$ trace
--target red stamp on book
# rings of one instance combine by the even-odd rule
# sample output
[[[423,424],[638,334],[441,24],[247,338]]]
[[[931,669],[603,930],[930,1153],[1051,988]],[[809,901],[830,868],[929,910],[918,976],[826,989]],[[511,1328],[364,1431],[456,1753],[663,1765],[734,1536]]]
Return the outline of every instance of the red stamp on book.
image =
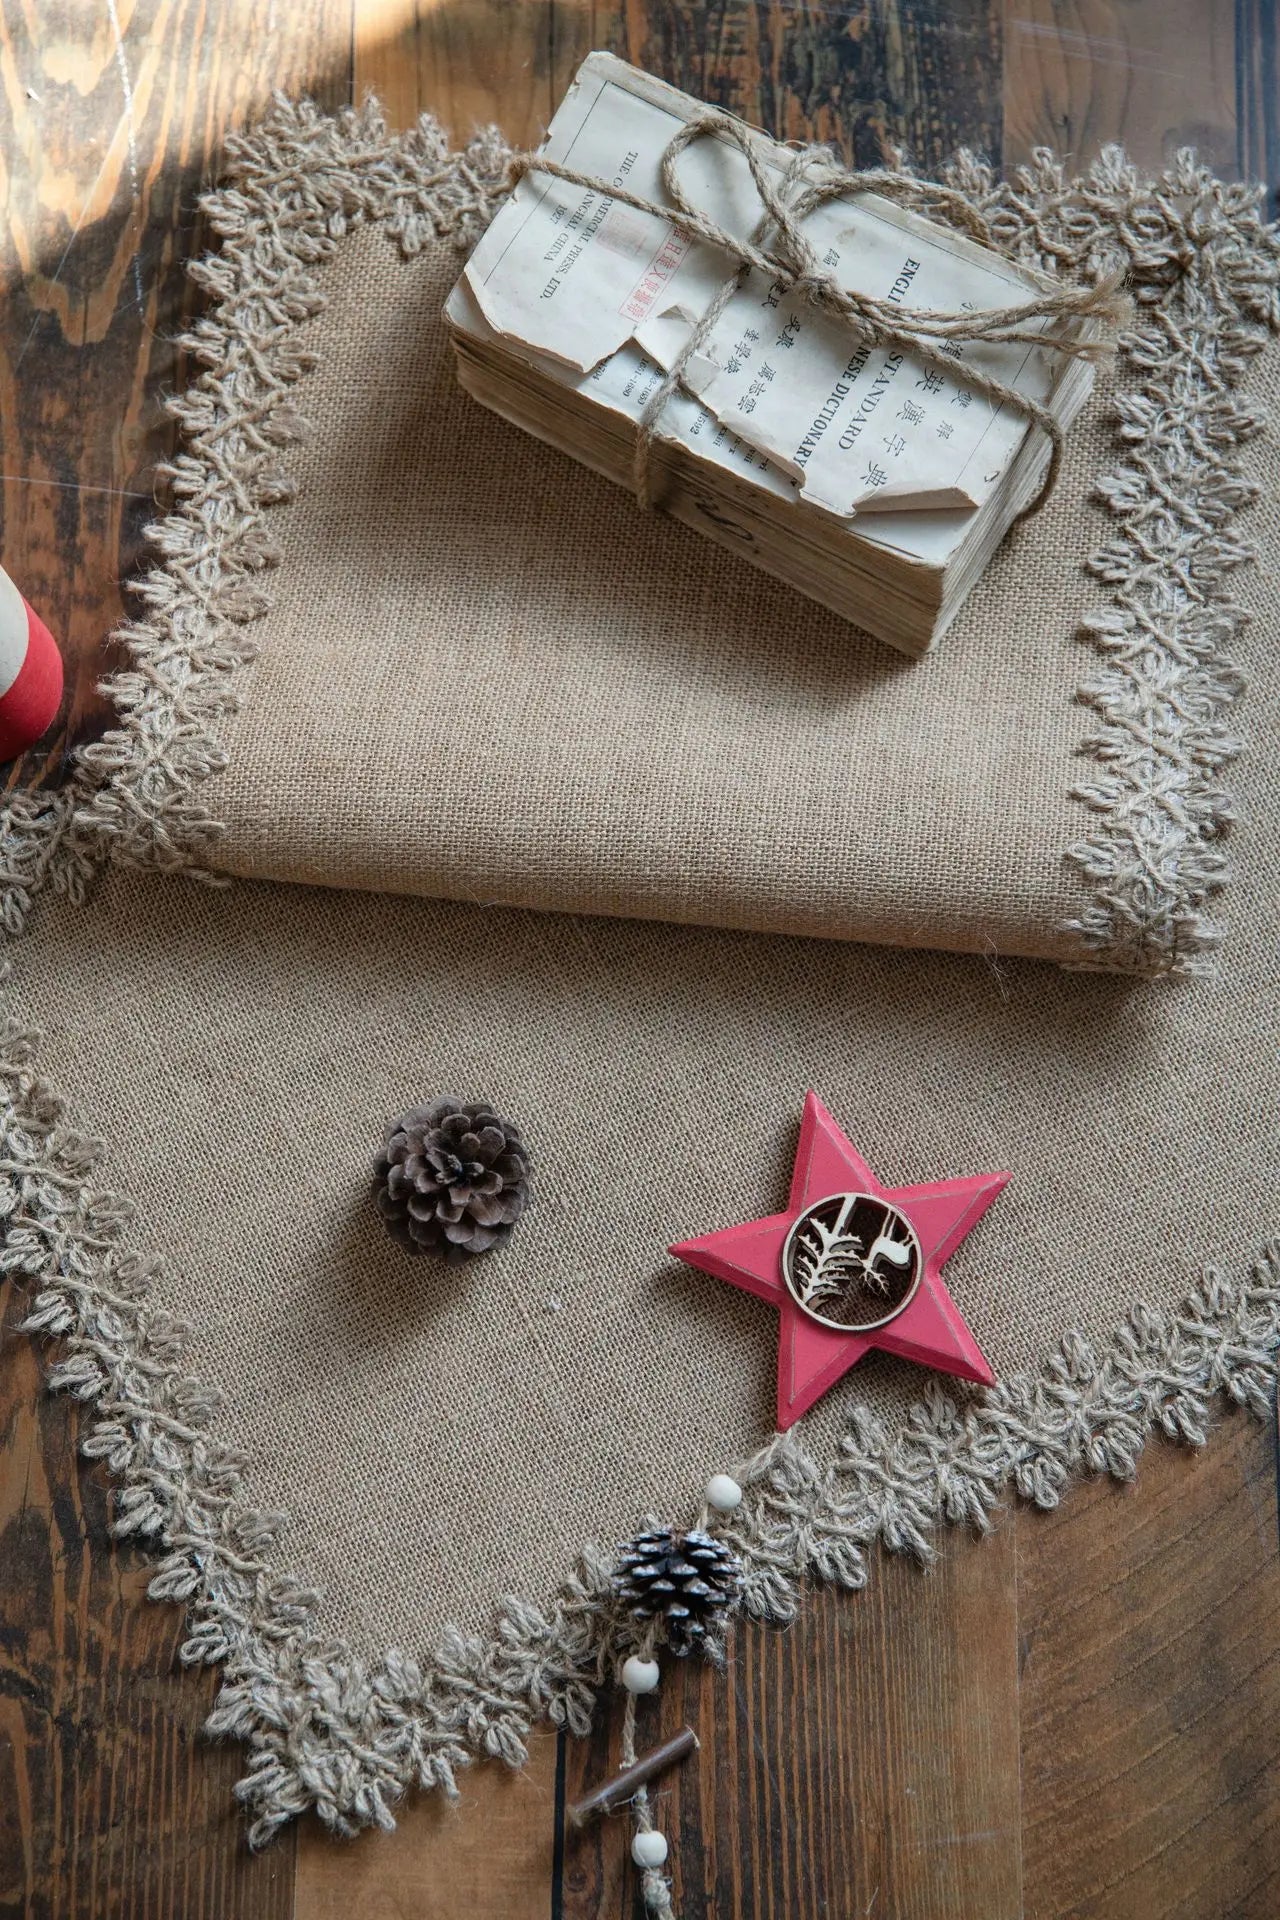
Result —
[[[644,273],[620,309],[623,315],[639,323],[647,318],[662,291],[671,280],[689,251],[691,242],[681,234],[672,231],[657,250]]]

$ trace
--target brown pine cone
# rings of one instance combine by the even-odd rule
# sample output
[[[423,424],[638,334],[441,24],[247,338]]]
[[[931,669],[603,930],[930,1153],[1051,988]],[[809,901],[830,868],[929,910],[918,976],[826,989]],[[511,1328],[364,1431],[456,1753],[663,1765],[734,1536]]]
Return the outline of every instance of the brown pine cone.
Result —
[[[393,1236],[412,1254],[433,1253],[453,1262],[491,1250],[506,1240],[530,1201],[530,1171],[527,1151],[518,1128],[484,1104],[469,1104],[447,1097],[410,1110],[389,1127],[375,1175],[376,1205]]]

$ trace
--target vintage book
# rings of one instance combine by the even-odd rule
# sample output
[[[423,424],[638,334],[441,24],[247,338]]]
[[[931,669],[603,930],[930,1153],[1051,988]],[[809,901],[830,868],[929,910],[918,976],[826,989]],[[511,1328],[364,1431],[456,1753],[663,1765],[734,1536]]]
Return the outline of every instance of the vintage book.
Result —
[[[997,402],[972,385],[981,372],[1045,406],[1065,429],[1091,390],[1089,361],[1031,342],[950,341],[946,366],[861,339],[848,323],[789,291],[781,278],[751,266],[685,370],[686,387],[666,401],[650,449],[652,490],[665,510],[905,652],[922,653],[948,626],[1016,516],[1037,494],[1049,455],[1048,439],[1013,402]],[[632,486],[638,423],[647,401],[738,264],[722,247],[681,231],[663,216],[534,169],[522,177],[477,246],[447,304],[461,385],[479,401],[617,483]],[[829,200],[804,218],[805,239],[842,286],[908,308],[953,314],[1011,307],[1056,285],[955,230],[870,191]],[[707,112],[698,101],[604,53],[584,61],[538,153],[659,207],[670,205],[659,176],[663,153],[681,126]],[[679,159],[679,181],[691,205],[733,236],[752,237],[764,211],[743,150],[715,133],[688,146]],[[759,135],[758,153],[780,181],[796,155]],[[1093,321],[1039,318],[1026,329],[1089,336]]]

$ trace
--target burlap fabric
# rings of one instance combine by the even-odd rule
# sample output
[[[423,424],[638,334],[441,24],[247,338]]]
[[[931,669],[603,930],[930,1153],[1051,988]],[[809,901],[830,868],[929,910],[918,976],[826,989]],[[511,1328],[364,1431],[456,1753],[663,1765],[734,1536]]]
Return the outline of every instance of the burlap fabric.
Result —
[[[807,1572],[860,1585],[874,1544],[924,1551],[939,1520],[984,1524],[1009,1487],[1050,1505],[1079,1470],[1130,1472],[1151,1427],[1202,1439],[1216,1393],[1265,1410],[1279,1337],[1276,941],[1280,907],[1280,786],[1271,754],[1247,752],[1234,774],[1243,813],[1228,962],[1213,981],[1141,983],[1034,963],[253,882],[216,890],[99,864],[103,840],[174,866],[202,850],[227,795],[255,757],[257,688],[272,685],[273,610],[256,624],[264,659],[233,681],[250,569],[227,570],[226,550],[260,561],[263,532],[243,509],[283,491],[260,415],[218,428],[269,336],[294,346],[289,283],[224,306],[204,334],[206,441],[178,475],[194,519],[212,503],[221,541],[176,559],[177,519],[150,600],[171,626],[140,630],[118,736],[87,762],[70,802],[19,802],[7,818],[8,920],[30,919],[14,950],[15,1010],[44,1037],[10,1036],[4,1060],[8,1264],[33,1279],[33,1325],[65,1342],[54,1378],[94,1405],[86,1445],[122,1475],[121,1523],[163,1553],[154,1591],[192,1607],[188,1657],[227,1663],[215,1724],[255,1748],[244,1792],[259,1839],[309,1804],[340,1827],[381,1820],[405,1785],[443,1783],[476,1751],[519,1759],[528,1721],[544,1712],[578,1728],[628,1634],[607,1603],[609,1548],[647,1512],[690,1515],[708,1472],[736,1469],[749,1498],[725,1529],[746,1559],[750,1607],[785,1617]],[[947,1269],[952,1291],[1001,1378],[981,1394],[872,1355],[783,1441],[770,1436],[777,1322],[762,1305],[666,1259],[667,1241],[780,1205],[804,1088],[812,1084],[890,1182],[1011,1167],[1014,1181]],[[486,1096],[523,1123],[539,1168],[538,1204],[501,1254],[458,1273],[406,1261],[375,1220],[367,1193],[372,1156],[386,1115],[436,1090]],[[1259,618],[1248,634],[1248,732],[1265,741],[1280,718],[1280,667],[1267,636],[1276,616],[1280,519],[1269,491],[1249,523],[1263,560],[1239,578]],[[473,213],[479,187],[422,134],[420,200],[399,196],[400,236],[424,242]],[[294,192],[305,156],[387,152],[374,124],[283,116],[248,154],[279,186],[281,143],[292,142]],[[310,600],[337,633],[342,576],[298,580],[288,529],[306,524],[301,502],[269,514],[281,559],[269,582],[274,609]],[[310,410],[334,543],[362,510],[324,461],[325,418]],[[386,234],[350,237],[335,216],[322,251],[370,270]],[[328,698],[324,674],[294,678],[297,710]],[[1274,401],[1273,357],[1257,366],[1250,403]],[[369,605],[351,600],[347,630],[368,632]],[[1252,480],[1266,482],[1269,454],[1254,440]]]
[[[1114,400],[1105,393],[1071,441],[1068,470],[1048,515],[1016,531],[936,654],[914,664],[673,522],[643,512],[617,490],[483,410],[458,390],[440,307],[458,268],[451,250],[436,247],[406,262],[372,226],[347,241],[324,275],[327,304],[307,340],[318,360],[297,401],[319,428],[291,459],[298,495],[271,526],[293,563],[274,585],[254,695],[229,724],[216,863],[241,874],[568,910],[930,945],[1066,955],[1079,949],[1067,927],[1087,901],[1083,875],[1063,857],[1090,824],[1077,787],[1090,714],[1074,697],[1085,668],[1076,629],[1100,594],[1080,560],[1105,539],[1107,517],[1090,492],[1113,453]]]

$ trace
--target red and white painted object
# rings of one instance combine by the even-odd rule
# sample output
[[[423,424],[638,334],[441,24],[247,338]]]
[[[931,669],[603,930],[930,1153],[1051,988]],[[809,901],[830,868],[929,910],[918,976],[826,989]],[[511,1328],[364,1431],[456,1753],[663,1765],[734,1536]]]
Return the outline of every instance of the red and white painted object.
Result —
[[[49,728],[59,708],[63,687],[63,661],[50,633],[7,575],[0,568],[0,762],[12,759],[33,743]]]

